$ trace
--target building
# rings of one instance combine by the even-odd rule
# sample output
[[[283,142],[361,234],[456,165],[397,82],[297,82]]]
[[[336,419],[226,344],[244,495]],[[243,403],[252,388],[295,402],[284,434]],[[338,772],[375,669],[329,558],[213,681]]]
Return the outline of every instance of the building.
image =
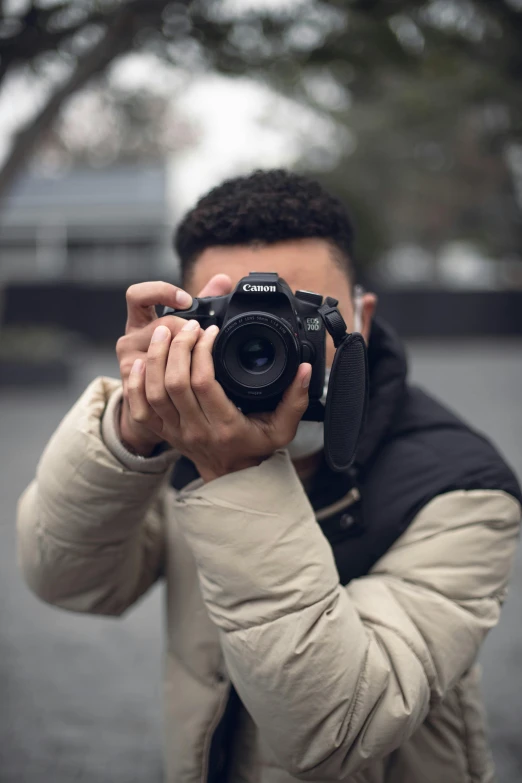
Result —
[[[26,174],[13,189],[0,212],[0,283],[68,281],[105,284],[135,282],[146,279],[174,276],[176,269],[171,245],[172,229],[177,217],[172,207],[167,164],[152,165],[137,164],[96,169],[90,168],[74,168],[60,176],[47,177],[33,174]]]

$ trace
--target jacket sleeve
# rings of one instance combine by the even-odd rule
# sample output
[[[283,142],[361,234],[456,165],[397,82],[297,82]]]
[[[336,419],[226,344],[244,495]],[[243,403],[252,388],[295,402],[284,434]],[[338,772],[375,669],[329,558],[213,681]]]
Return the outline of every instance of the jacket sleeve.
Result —
[[[366,577],[353,581],[347,588],[341,587],[331,551],[285,452],[279,452],[259,466],[226,476],[177,496],[178,517],[193,550],[208,611],[218,627],[229,674],[241,698],[277,761],[292,775],[303,780],[341,780],[400,746],[424,720],[431,703],[439,701],[472,663],[487,632],[497,622],[516,543],[520,518],[520,504],[502,491],[458,491],[439,496],[423,508],[409,528]]]
[[[172,451],[150,459],[133,456],[124,449],[118,438],[116,423],[122,389],[118,381],[99,377],[87,389],[63,420],[49,442],[39,462],[36,477],[19,500],[17,522],[19,563],[27,584],[41,600],[72,611],[120,616],[157,580],[162,568],[164,544],[163,527],[167,471],[176,455]]]

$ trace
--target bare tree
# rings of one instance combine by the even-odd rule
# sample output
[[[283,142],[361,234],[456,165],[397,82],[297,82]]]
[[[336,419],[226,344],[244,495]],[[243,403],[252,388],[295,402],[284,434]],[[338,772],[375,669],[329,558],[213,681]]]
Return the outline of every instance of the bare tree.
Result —
[[[294,13],[288,10],[274,13],[226,13],[215,0],[180,0],[174,3],[164,0],[62,0],[51,5],[33,0],[22,14],[7,14],[0,1],[0,90],[12,73],[38,71],[48,60],[67,65],[68,75],[61,83],[49,86],[49,94],[40,110],[14,135],[9,153],[0,170],[0,202],[40,142],[45,138],[67,100],[95,77],[101,77],[116,59],[129,52],[153,52],[168,62],[185,68],[206,67],[225,74],[260,73],[276,76],[291,71],[288,66],[304,60],[311,48],[289,40],[289,31],[310,20],[310,2]],[[322,46],[334,31],[325,3],[319,29],[323,28]],[[288,77],[281,80],[288,85]],[[277,72],[278,62],[283,67]]]
[[[516,0],[428,0],[421,4],[412,0],[296,0],[291,4],[282,2],[278,10],[251,11],[216,0],[67,0],[25,2],[24,10],[8,13],[0,0],[0,89],[16,72],[41,76],[48,63],[60,63],[67,75],[60,81],[49,81],[47,98],[33,117],[14,135],[8,155],[0,169],[0,202],[40,143],[47,138],[68,99],[95,78],[101,82],[113,62],[129,52],[152,52],[167,62],[192,72],[199,68],[229,75],[247,75],[262,79],[294,99],[307,101],[359,134],[359,145],[339,171],[338,181],[345,180],[346,165],[351,167],[349,197],[363,196],[372,178],[393,195],[398,172],[406,187],[403,214],[418,214],[408,206],[413,198],[407,187],[433,188],[431,151],[438,145],[462,182],[480,169],[485,154],[502,191],[503,219],[508,215],[512,231],[507,232],[499,218],[496,235],[511,235],[510,245],[517,246],[522,230],[514,184],[506,166],[504,150],[522,137],[522,9]],[[478,122],[473,145],[462,144],[453,133],[457,114],[486,119],[495,114],[507,118],[501,123]],[[334,84],[349,96],[348,108],[325,98],[324,83]],[[463,223],[470,189],[463,188],[454,208]],[[477,205],[481,202],[479,180],[470,191]],[[475,149],[474,163],[462,164],[468,149]],[[415,140],[426,142],[424,151],[414,156]],[[452,171],[448,171],[447,187],[452,188]],[[427,201],[426,214],[433,211]]]

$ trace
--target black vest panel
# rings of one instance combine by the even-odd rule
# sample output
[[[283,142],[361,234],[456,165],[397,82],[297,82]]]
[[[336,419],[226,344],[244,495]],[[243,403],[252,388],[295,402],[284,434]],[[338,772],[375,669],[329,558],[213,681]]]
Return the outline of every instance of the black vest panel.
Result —
[[[417,387],[407,387],[389,432],[371,461],[361,473],[358,484],[361,500],[349,509],[350,525],[346,528],[346,516],[341,513],[321,524],[332,546],[341,582],[346,585],[351,579],[365,575],[406,529],[419,511],[436,496],[457,490],[503,490],[522,502],[521,490],[513,473],[496,450],[486,438],[472,430],[456,416]]]

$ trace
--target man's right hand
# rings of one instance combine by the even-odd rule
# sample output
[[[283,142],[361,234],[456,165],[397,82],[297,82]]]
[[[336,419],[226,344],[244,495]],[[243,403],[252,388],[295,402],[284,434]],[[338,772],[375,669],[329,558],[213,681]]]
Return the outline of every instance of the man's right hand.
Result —
[[[137,360],[145,360],[154,330],[158,325],[165,324],[174,338],[186,321],[175,316],[157,317],[154,305],[164,305],[186,310],[192,303],[192,297],[182,289],[171,284],[159,281],[141,283],[130,286],[126,293],[127,305],[127,319],[125,335],[119,338],[116,348],[123,388],[123,400],[120,421],[120,435],[125,446],[141,456],[149,456],[159,442],[157,436],[145,425],[134,421],[130,414],[127,388],[130,371]],[[218,274],[211,279],[198,295],[201,297],[226,295],[232,290],[232,281],[227,275]]]

